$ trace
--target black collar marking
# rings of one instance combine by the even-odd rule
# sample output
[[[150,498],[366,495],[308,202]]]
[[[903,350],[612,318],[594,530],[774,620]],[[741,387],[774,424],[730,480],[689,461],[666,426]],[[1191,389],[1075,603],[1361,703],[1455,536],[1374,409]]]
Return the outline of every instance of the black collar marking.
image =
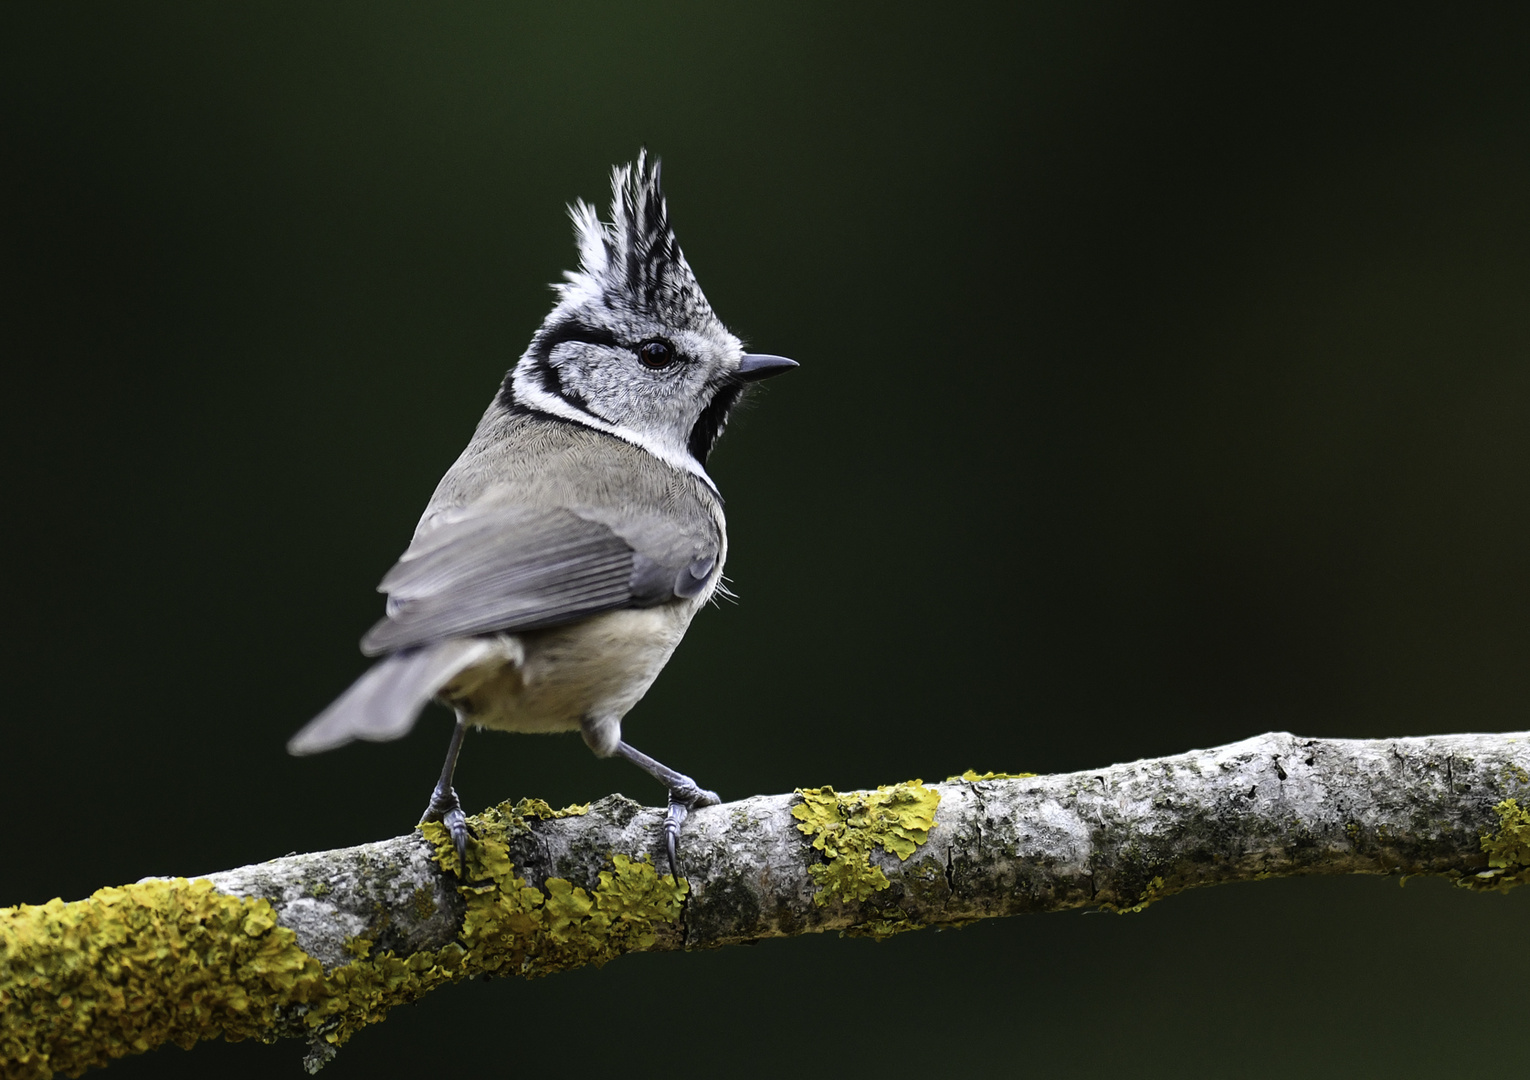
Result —
[[[716,392],[710,403],[702,411],[690,434],[687,447],[690,454],[704,469],[710,453],[725,426],[730,412],[745,389],[744,384],[730,381]]]

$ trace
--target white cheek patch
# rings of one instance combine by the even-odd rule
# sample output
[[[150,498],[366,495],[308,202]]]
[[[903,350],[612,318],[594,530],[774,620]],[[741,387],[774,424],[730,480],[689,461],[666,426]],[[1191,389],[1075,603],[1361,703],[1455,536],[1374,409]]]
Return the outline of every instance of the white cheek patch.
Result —
[[[613,423],[590,413],[545,390],[525,365],[518,365],[513,377],[512,384],[516,401],[525,407],[606,433],[644,450],[673,468],[696,476],[715,492],[717,488],[708,474],[683,443],[677,445],[619,423]]]

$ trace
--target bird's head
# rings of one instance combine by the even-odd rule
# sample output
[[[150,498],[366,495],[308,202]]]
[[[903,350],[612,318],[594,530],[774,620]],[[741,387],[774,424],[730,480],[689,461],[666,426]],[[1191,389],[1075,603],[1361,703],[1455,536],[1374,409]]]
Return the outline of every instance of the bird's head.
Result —
[[[650,165],[645,151],[633,164],[613,169],[610,223],[601,222],[593,206],[580,200],[570,208],[580,249],[580,266],[555,287],[559,300],[506,380],[500,401],[508,406],[558,415],[629,439],[679,467],[701,469],[746,385],[797,366],[783,357],[746,353],[740,340],[728,331],[709,305],[680,249],[670,225],[657,160]]]

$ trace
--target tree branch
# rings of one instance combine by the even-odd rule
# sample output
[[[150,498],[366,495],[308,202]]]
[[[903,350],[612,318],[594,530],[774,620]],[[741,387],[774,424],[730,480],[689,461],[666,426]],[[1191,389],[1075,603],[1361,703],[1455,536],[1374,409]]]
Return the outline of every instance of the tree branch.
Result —
[[[1077,773],[1039,777],[986,776],[838,794],[826,788],[745,800],[692,813],[682,839],[683,883],[661,874],[663,813],[618,796],[560,813],[532,800],[476,816],[465,877],[439,826],[359,847],[278,859],[198,879],[151,879],[82,900],[0,910],[0,1063],[7,1078],[68,1074],[169,1041],[189,1046],[201,1038],[307,1038],[315,1070],[356,1030],[442,983],[482,974],[541,975],[639,950],[706,948],[827,930],[876,936],[991,917],[1090,906],[1129,912],[1188,887],[1285,875],[1365,873],[1448,876],[1465,887],[1503,890],[1530,879],[1530,818],[1520,806],[1530,788],[1530,733],[1360,741],[1303,739],[1277,732],[1215,749]]]

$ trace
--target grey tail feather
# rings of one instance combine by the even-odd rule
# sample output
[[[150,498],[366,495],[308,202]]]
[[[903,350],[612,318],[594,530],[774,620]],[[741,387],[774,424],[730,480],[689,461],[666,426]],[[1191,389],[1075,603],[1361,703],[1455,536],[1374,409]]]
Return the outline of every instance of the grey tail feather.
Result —
[[[455,639],[428,646],[398,651],[375,664],[332,704],[297,733],[286,745],[290,754],[301,756],[327,751],[355,740],[390,741],[410,732],[421,711],[442,686],[474,659],[470,641]]]

